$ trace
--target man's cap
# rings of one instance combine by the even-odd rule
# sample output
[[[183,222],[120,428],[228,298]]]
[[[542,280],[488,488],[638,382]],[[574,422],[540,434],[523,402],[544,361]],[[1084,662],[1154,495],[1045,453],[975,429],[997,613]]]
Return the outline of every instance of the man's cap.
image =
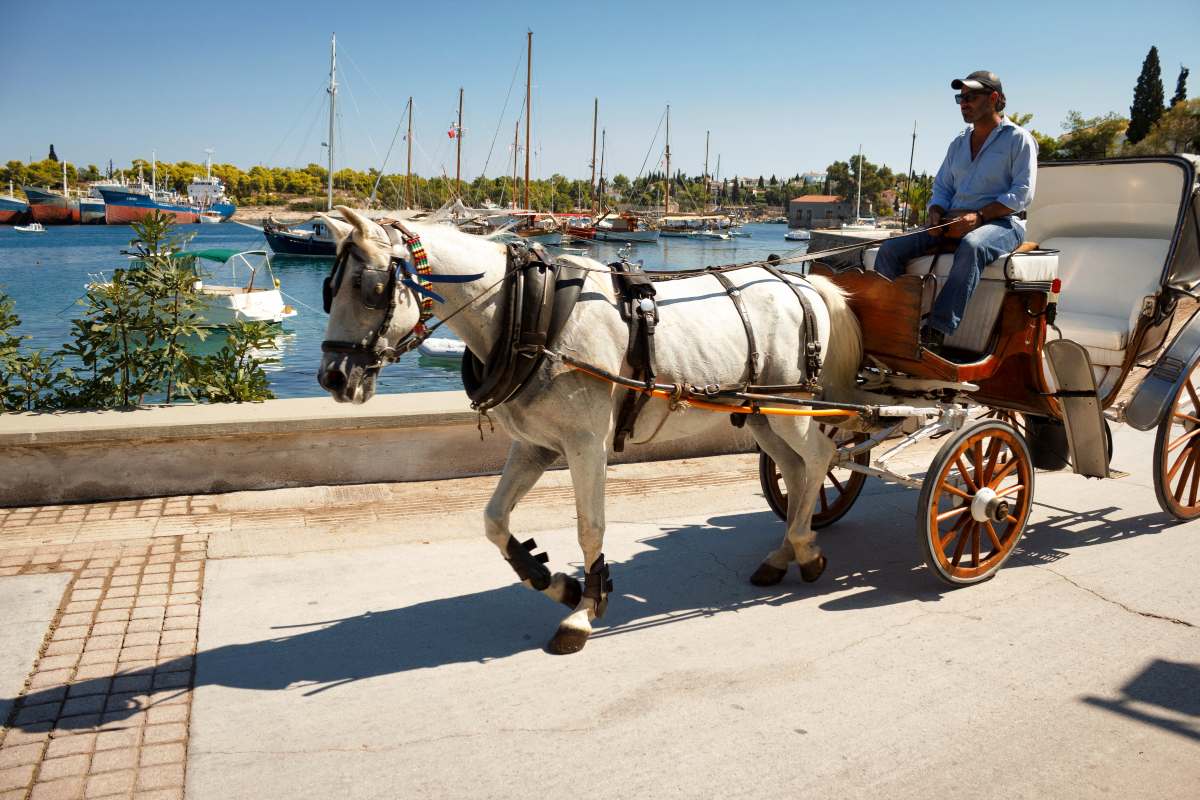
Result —
[[[957,90],[967,89],[972,90],[986,90],[998,92],[1003,95],[1002,81],[992,72],[984,70],[978,70],[961,79],[954,79],[951,83],[951,88]]]

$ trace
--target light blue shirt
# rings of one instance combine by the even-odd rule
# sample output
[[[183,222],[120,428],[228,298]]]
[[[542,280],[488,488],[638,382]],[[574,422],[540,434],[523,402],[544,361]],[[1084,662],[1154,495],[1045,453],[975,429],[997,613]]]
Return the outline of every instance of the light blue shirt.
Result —
[[[1005,117],[990,134],[975,158],[971,158],[970,136],[973,129],[969,127],[952,141],[934,181],[930,206],[936,205],[946,210],[978,210],[993,202],[998,202],[1017,212],[1025,210],[1033,200],[1036,180],[1037,145],[1032,135]]]

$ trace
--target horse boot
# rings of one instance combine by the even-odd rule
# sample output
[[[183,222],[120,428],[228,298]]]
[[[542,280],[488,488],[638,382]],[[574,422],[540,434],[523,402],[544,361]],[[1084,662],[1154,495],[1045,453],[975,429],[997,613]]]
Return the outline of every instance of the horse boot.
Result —
[[[578,619],[584,612],[579,609],[575,614],[563,621],[547,646],[549,652],[556,655],[572,654],[583,649],[587,642],[591,632],[590,621],[584,616]],[[601,553],[585,576],[582,596],[592,600],[594,617],[599,619],[607,609],[608,595],[613,590],[613,584],[609,576],[609,569]]]
[[[593,600],[595,617],[597,619],[601,618],[607,609],[608,595],[613,589],[613,583],[610,577],[609,567],[605,561],[603,554],[600,554],[590,570],[586,573],[584,583],[583,596]]]
[[[509,564],[522,582],[528,581],[534,590],[543,591],[551,585],[552,577],[550,571],[545,565],[550,560],[547,553],[533,553],[537,546],[534,539],[530,539],[522,543],[510,535],[505,545],[505,559]]]
[[[803,580],[810,583],[815,582],[825,570],[827,563],[827,558],[822,554],[816,558],[804,564],[799,564],[799,569]]]

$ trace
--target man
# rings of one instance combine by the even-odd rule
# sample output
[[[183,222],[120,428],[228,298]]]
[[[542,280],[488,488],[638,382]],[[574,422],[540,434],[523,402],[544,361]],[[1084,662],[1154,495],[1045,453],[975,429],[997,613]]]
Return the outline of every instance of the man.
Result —
[[[1015,249],[1024,241],[1025,225],[1016,215],[1027,208],[1033,199],[1036,176],[1037,143],[1029,133],[1002,116],[1006,101],[1000,79],[992,72],[980,70],[950,83],[964,120],[972,125],[952,141],[936,176],[928,212],[928,228],[952,221],[952,225],[884,242],[875,261],[875,271],[892,279],[904,273],[904,265],[942,242],[960,240],[954,252],[953,265],[921,334],[922,345],[936,347],[957,328],[985,266]]]

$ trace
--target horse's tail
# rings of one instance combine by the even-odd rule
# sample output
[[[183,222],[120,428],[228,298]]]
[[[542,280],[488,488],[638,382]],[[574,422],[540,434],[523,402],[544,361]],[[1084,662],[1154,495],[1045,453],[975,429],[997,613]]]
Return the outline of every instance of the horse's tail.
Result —
[[[830,318],[830,339],[824,349],[822,370],[820,379],[826,399],[848,398],[852,395],[863,356],[862,337],[860,322],[849,306],[845,292],[833,282],[823,276],[808,276],[808,280],[821,296],[827,308]]]

